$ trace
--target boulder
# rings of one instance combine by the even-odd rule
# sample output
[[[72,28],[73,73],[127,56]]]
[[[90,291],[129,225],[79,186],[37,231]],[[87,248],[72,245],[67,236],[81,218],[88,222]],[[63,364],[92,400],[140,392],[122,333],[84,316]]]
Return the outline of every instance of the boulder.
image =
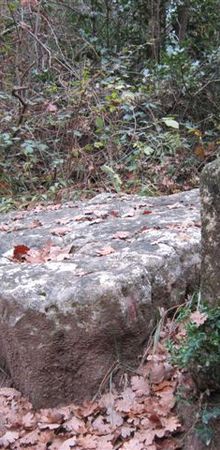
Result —
[[[73,402],[80,402],[97,394],[100,388],[105,387],[111,377],[119,370],[127,371],[137,364],[158,317],[158,308],[170,308],[181,303],[187,294],[199,285],[200,267],[200,211],[199,190],[193,190],[183,193],[155,198],[110,194],[101,194],[89,201],[37,207],[30,211],[15,212],[1,215],[0,242],[0,367],[6,367],[12,377],[14,386],[29,398],[35,407],[48,407]]]
[[[201,193],[201,207],[202,229],[202,250],[201,273],[201,295],[203,300],[215,305],[220,305],[220,162],[218,158],[213,162],[206,165],[202,172],[200,189]]]

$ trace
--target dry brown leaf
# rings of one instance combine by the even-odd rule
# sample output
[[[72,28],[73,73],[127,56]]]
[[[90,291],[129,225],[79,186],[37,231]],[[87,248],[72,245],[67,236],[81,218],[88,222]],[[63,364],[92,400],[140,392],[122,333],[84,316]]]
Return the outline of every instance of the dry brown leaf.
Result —
[[[157,361],[151,360],[153,361],[148,361],[144,368],[144,374],[146,378],[148,378],[150,383],[154,384],[158,384],[162,382],[164,378],[166,373],[165,369],[164,364],[163,362]]]
[[[59,236],[63,236],[70,232],[71,232],[71,228],[66,226],[62,226],[64,227],[56,227],[49,231],[54,235]]]
[[[77,442],[75,438],[70,438],[66,440],[65,440],[61,446],[60,446],[59,450],[70,450],[76,446],[77,444]]]
[[[63,416],[59,411],[58,409],[54,408],[55,409],[49,408],[51,409],[43,409],[41,410],[40,419],[38,422],[38,428],[41,430],[50,429],[48,430],[53,430],[58,429],[63,422]]]
[[[101,442],[103,441],[99,442],[98,440],[96,450],[113,450],[114,448],[112,444],[110,443],[112,442]]]
[[[125,213],[120,216],[124,218],[129,217],[133,217],[135,216],[135,212],[134,208],[129,208],[131,209],[128,209]]]
[[[66,225],[73,220],[70,218],[61,218],[63,219],[58,219],[56,222],[57,224],[62,225]]]
[[[37,228],[42,226],[42,222],[41,224],[40,220],[36,219],[34,220],[29,224],[31,225],[28,225],[28,228],[31,229]]]
[[[108,392],[105,394],[103,394],[99,402],[99,403],[101,407],[105,407],[106,409],[114,405],[115,397],[112,392]]]
[[[36,424],[36,416],[32,413],[34,412],[28,412],[28,413],[24,415],[22,419],[22,423],[23,427],[27,430],[33,429]]]
[[[113,428],[118,427],[122,425],[124,421],[120,414],[116,412],[113,406],[107,409],[107,416],[106,420],[108,421]]]
[[[143,450],[144,448],[143,443],[141,443],[137,438],[133,438],[128,441],[129,442],[124,443],[122,447],[120,448],[123,450]]]
[[[0,395],[8,398],[8,400],[17,399],[19,399],[21,397],[21,393],[17,390],[13,388],[4,387],[0,389]]]
[[[149,395],[150,391],[150,389],[148,381],[142,376],[133,376],[131,379],[131,384],[132,388],[135,392],[137,396],[148,395]]]
[[[53,113],[57,112],[58,109],[56,105],[50,102],[47,104],[46,111],[49,112]]]
[[[30,433],[24,435],[19,441],[19,444],[25,447],[27,447],[29,445],[34,445],[38,443],[39,439],[39,431],[37,430],[36,430],[29,432]]]
[[[135,394],[131,388],[127,388],[122,392],[121,396],[122,398],[116,400],[116,409],[121,412],[129,412],[132,407],[134,404]]]
[[[146,210],[143,210],[142,214],[144,215],[148,215],[152,213],[152,211],[150,210],[144,209]]]
[[[166,432],[167,431],[172,432],[176,431],[181,428],[181,424],[179,420],[176,416],[173,416],[169,417],[165,417],[161,419],[162,424]]]
[[[135,437],[141,442],[148,446],[152,444],[155,438],[155,434],[156,434],[155,430],[150,429],[144,430],[146,429],[141,429],[143,430],[138,431],[135,433]]]
[[[86,215],[81,214],[79,215],[74,216],[74,218],[72,218],[76,221],[80,221],[78,222],[83,221],[90,221],[91,219],[91,218],[86,216]]]
[[[198,328],[201,324],[202,326],[206,321],[208,317],[208,315],[199,311],[196,311],[190,314],[190,321],[193,322]]]
[[[99,255],[97,256],[108,256],[110,254],[115,252],[114,248],[110,246],[105,246],[95,252]]]
[[[109,210],[109,215],[113,216],[114,217],[120,217],[120,212],[117,210],[111,210],[110,212]]]
[[[13,253],[12,260],[18,262],[23,262],[26,258],[27,253],[31,250],[30,249],[28,246],[22,244],[20,245],[16,245],[14,248]]]
[[[98,403],[97,402],[85,401],[82,406],[77,406],[75,410],[78,416],[86,418],[87,417],[91,416],[96,413],[100,410],[100,407]]]
[[[25,7],[29,7],[33,6],[34,7],[38,5],[38,0],[20,0],[21,6]]]
[[[87,434],[87,435],[83,437],[79,437],[77,441],[77,442],[83,449],[92,450],[97,448],[97,437],[90,434]]]
[[[120,431],[121,433],[122,438],[126,439],[127,437],[131,437],[130,436],[135,430],[135,428],[131,426],[125,426],[127,425],[123,426],[122,426]]]
[[[19,437],[19,433],[15,431],[7,431],[0,439],[0,444],[1,448],[10,448],[10,444],[13,444]]]
[[[111,433],[112,429],[111,425],[108,423],[106,423],[103,416],[99,415],[92,423],[92,425],[93,429],[97,431],[100,435],[108,434]]]
[[[159,405],[158,406],[160,405],[161,409],[161,415],[166,416],[174,407],[176,403],[176,399],[173,393],[171,392],[169,393],[164,393],[164,395],[161,395],[161,397],[159,401]]]
[[[130,234],[132,233],[125,231],[119,231],[115,233],[112,237],[114,239],[118,239],[125,240],[132,235]]]
[[[79,419],[76,417],[72,417],[72,418],[65,422],[65,424],[63,424],[63,427],[68,431],[70,431],[74,433],[86,433],[86,428],[84,423],[83,420]]]
[[[50,242],[42,248],[38,249],[30,249],[25,256],[25,261],[30,263],[35,264],[43,263],[49,261],[55,261],[57,262],[62,261],[69,258],[72,245],[68,245],[68,246],[62,248],[58,246],[55,246]]]
[[[101,211],[97,210],[96,210],[92,213],[98,218],[104,219],[108,217],[108,211],[106,210]]]
[[[5,224],[1,224],[3,225],[0,225],[0,232],[8,232],[10,229],[9,225]]]
[[[64,442],[64,440],[59,437],[60,438],[56,438],[52,440],[52,442],[49,447],[49,450],[60,450],[61,447]],[[45,450],[45,443],[44,446],[43,450]],[[38,450],[38,448],[35,449]]]
[[[167,208],[170,209],[183,208],[184,206],[184,205],[178,202],[175,203],[170,205],[167,205]]]

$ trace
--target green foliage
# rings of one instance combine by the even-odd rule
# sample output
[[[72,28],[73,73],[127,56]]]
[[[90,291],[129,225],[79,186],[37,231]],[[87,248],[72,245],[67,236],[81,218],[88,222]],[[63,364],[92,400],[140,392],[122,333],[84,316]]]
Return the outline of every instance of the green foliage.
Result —
[[[98,0],[79,2],[40,2],[37,14],[31,3],[26,6],[15,0],[0,5],[1,72],[0,113],[0,192],[4,197],[18,195],[35,195],[37,189],[40,195],[57,195],[58,185],[62,189],[70,187],[90,192],[99,189],[123,190],[144,194],[165,192],[170,193],[198,185],[199,172],[206,161],[196,157],[192,150],[197,142],[208,147],[212,143],[214,156],[218,153],[220,105],[219,71],[220,63],[218,32],[220,15],[216,0],[183,2],[177,1],[161,2],[159,11],[141,0],[134,2],[130,0]]]
[[[172,361],[181,368],[188,368],[194,377],[197,385],[203,389],[220,389],[220,355],[219,351],[220,345],[220,307],[214,307],[207,305],[202,305],[196,310],[198,313],[198,323],[192,318],[196,316],[191,315],[191,310],[187,307],[182,309],[181,314],[181,319],[185,324],[186,336],[182,339],[180,344],[176,344],[172,341],[168,343],[168,347],[171,353]]]
[[[176,322],[180,328],[181,332],[181,339],[167,341],[167,347],[171,355],[171,359],[174,364],[183,369],[187,369],[191,374],[198,389],[209,394],[211,391],[215,393],[220,390],[220,356],[219,352],[220,344],[220,307],[213,307],[207,304],[201,304],[197,301],[197,297],[195,294],[190,302],[179,310]],[[218,403],[213,403],[209,402],[208,406],[204,404],[204,393],[199,400],[203,399],[202,406],[198,414],[195,430],[202,442],[208,447],[215,438],[215,421],[220,419],[220,408]]]
[[[213,439],[215,435],[215,430],[213,424],[216,419],[219,420],[220,418],[220,407],[218,406],[214,406],[212,407],[205,407],[201,410],[199,418],[200,419],[198,424],[196,427],[196,431],[198,435],[201,440],[205,445],[209,446]]]

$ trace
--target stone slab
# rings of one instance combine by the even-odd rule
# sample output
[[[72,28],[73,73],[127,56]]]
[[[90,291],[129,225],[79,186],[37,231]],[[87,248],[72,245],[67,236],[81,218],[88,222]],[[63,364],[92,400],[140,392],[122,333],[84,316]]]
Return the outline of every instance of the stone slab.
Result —
[[[169,308],[182,302],[186,295],[199,284],[200,268],[200,202],[198,189],[183,193],[156,198],[109,194],[101,194],[89,201],[47,206],[30,211],[17,212],[1,215],[0,236],[0,366],[4,365],[11,374],[15,387],[29,397],[35,407],[45,407],[68,403],[72,401],[78,402],[95,395],[112,367],[126,368],[136,364],[155,324],[159,307]],[[42,249],[49,243],[58,247],[70,249],[66,259],[54,258],[50,261],[37,263],[17,262],[11,259],[12,249],[17,245],[26,245],[30,248]]]

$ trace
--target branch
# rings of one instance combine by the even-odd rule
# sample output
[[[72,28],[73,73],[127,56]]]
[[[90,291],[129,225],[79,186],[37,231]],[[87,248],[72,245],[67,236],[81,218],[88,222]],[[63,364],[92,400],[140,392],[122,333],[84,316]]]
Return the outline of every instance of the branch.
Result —
[[[24,118],[25,113],[28,107],[28,104],[24,99],[18,92],[24,90],[28,88],[28,86],[17,86],[12,89],[12,96],[13,96],[18,99],[22,106],[21,112],[19,118],[17,125],[17,129],[13,134],[13,138],[18,134],[19,130],[18,128],[22,125]]]

